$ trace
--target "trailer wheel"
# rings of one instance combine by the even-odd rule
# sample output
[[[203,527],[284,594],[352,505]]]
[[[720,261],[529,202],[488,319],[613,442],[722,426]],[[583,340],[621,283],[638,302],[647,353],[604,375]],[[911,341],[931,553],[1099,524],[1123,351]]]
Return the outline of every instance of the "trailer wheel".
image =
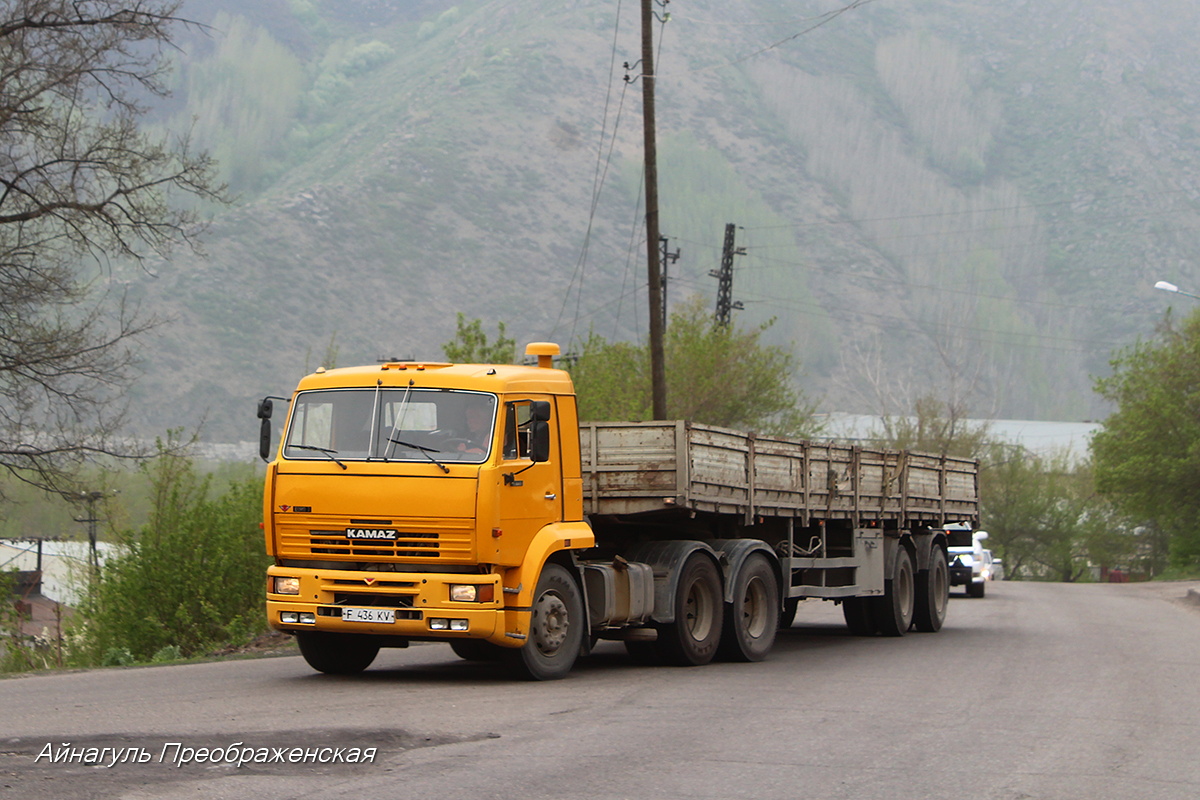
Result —
[[[780,613],[778,629],[786,629],[792,627],[796,617],[801,598],[797,597],[792,597],[784,601],[782,610]]]
[[[715,655],[721,638],[723,618],[723,606],[720,576],[714,562],[697,552],[688,558],[680,575],[674,600],[674,622],[660,627],[657,643],[659,654],[665,663],[678,666],[698,666],[710,662]]]
[[[578,587],[569,572],[558,564],[551,563],[546,565],[538,582],[533,601],[529,637],[522,647],[515,649],[506,649],[503,654],[518,677],[534,680],[551,680],[563,678],[569,673],[580,652],[585,628],[582,599]]]
[[[377,655],[380,648],[378,641],[375,637],[367,635],[341,634],[321,631],[301,631],[296,633],[297,642],[302,655],[311,668],[323,673],[343,675],[359,673],[367,668]]]
[[[498,662],[503,656],[504,648],[487,641],[476,639],[452,639],[449,643],[452,650],[459,658],[470,661],[491,662]]]
[[[743,562],[734,579],[733,601],[724,607],[724,628],[718,654],[725,660],[753,662],[764,660],[773,646],[779,622],[779,592],[774,570],[768,560],[760,554],[752,554]]]
[[[924,632],[938,632],[943,625],[947,611],[949,599],[949,572],[945,553],[940,546],[933,546],[930,555],[930,569],[917,574],[916,583],[916,596],[914,614],[914,623],[917,630]]]
[[[905,548],[901,547],[897,550],[895,569],[893,577],[885,582],[885,594],[881,597],[873,598],[874,608],[874,619],[881,633],[886,636],[904,636],[912,623],[915,601],[915,584],[911,557]]]
[[[851,633],[857,636],[874,636],[878,631],[874,617],[872,598],[866,597],[847,597],[841,602],[844,619]]]

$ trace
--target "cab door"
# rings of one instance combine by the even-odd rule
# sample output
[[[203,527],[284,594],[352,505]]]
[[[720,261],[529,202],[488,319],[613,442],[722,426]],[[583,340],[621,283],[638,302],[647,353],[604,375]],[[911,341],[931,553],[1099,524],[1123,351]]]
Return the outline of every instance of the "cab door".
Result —
[[[499,534],[497,538],[498,564],[519,564],[532,537],[546,525],[562,519],[562,477],[558,422],[553,417],[551,397],[532,395],[520,399],[506,400],[502,412],[503,433],[501,455],[502,482],[499,487]],[[547,461],[535,462],[532,457],[533,431],[538,424],[539,406],[543,417],[548,406],[550,418],[543,421],[548,429],[549,445]]]

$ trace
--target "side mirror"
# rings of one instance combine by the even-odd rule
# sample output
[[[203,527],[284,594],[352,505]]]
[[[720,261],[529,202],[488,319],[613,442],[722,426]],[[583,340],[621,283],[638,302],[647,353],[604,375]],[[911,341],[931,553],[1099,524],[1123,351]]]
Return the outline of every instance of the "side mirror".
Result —
[[[260,456],[263,461],[270,462],[271,450],[271,424],[269,418],[262,418],[260,428]]]
[[[531,460],[536,463],[548,461],[550,452],[550,427],[548,422],[539,420],[532,423],[531,429],[530,456]]]
[[[551,410],[549,401],[532,401],[530,404],[530,412],[531,420],[536,421],[549,421],[551,414]]]
[[[273,403],[271,398],[267,397],[259,401],[258,406],[257,415],[259,419],[266,420],[271,419],[273,411]]]

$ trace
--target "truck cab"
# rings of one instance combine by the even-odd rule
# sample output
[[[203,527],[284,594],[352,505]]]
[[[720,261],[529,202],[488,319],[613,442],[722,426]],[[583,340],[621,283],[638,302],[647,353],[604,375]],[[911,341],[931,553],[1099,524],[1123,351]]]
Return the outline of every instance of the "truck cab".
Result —
[[[581,599],[538,590],[549,563],[570,567],[573,551],[591,548],[595,538],[583,518],[575,397],[568,377],[559,370],[509,365],[459,365],[407,362],[319,371],[303,379],[290,400],[288,419],[266,478],[264,525],[267,553],[275,558],[268,570],[267,607],[270,626],[297,635],[302,652],[314,668],[327,672],[356,672],[372,661],[380,646],[403,646],[421,640],[474,642],[502,650],[530,649],[531,617],[582,616]],[[576,623],[568,636],[551,625],[539,627],[532,668],[560,647],[579,649],[582,627]]]

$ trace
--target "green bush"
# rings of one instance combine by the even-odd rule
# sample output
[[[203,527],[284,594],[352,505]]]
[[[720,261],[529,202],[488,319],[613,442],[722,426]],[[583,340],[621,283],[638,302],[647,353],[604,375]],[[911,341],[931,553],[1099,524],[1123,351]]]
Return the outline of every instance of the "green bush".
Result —
[[[218,646],[243,641],[265,627],[264,588],[266,559],[259,524],[261,517],[261,482],[255,478],[232,479],[222,494],[212,493],[212,476],[199,477],[191,460],[178,454],[170,441],[147,468],[152,485],[152,505],[149,522],[137,531],[125,531],[120,537],[126,552],[108,562],[90,590],[83,617],[89,622],[78,630],[84,646],[80,661],[87,663],[124,663],[123,652],[137,662],[193,656]]]

